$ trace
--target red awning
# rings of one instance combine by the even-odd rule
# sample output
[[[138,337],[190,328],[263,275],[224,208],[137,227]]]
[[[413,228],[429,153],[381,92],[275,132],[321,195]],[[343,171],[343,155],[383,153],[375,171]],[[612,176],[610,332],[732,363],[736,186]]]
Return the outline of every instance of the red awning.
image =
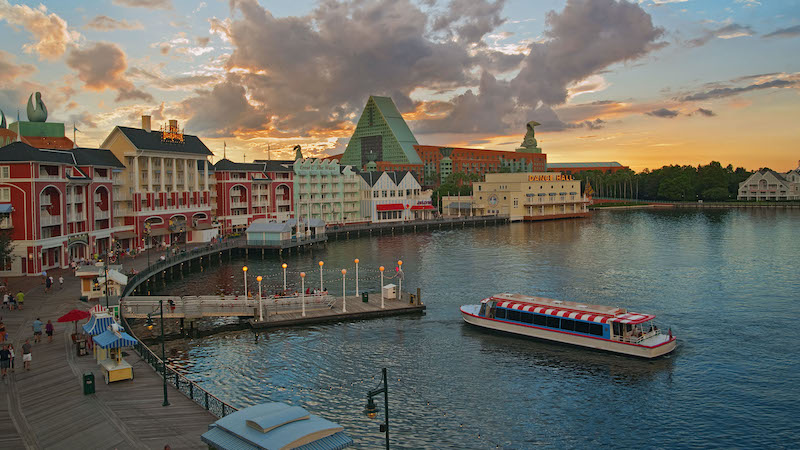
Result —
[[[376,205],[376,210],[379,211],[392,211],[403,210],[405,209],[403,204],[399,203],[395,203],[391,204],[382,204]]]
[[[422,204],[424,205],[415,205],[410,208],[412,210],[431,210],[435,209],[432,205],[426,204]]]

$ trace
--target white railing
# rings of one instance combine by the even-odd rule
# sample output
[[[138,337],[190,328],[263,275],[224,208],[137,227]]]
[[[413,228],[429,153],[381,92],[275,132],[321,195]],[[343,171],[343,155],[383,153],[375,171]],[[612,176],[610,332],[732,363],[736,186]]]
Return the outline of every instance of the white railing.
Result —
[[[109,219],[110,216],[109,211],[95,210],[94,215],[94,219],[96,220],[100,220]]]
[[[44,226],[48,226],[61,225],[62,221],[61,215],[52,215],[42,214],[40,218],[40,225],[44,227]]]
[[[3,217],[5,218],[0,219],[0,229],[8,229],[13,228],[12,218],[8,217]]]
[[[231,201],[230,206],[231,204],[231,208],[246,208],[247,206],[247,202],[237,201]]]
[[[239,296],[227,295],[225,296],[165,296],[161,297],[151,296],[145,297],[129,296],[123,301],[124,315],[129,318],[144,318],[156,308],[159,300],[164,300],[164,318],[198,317],[253,316],[257,314],[259,303],[257,296]],[[325,294],[316,295],[283,297],[263,297],[262,304],[264,315],[297,312],[301,311],[304,302],[306,309],[330,308],[335,301],[335,297]]]

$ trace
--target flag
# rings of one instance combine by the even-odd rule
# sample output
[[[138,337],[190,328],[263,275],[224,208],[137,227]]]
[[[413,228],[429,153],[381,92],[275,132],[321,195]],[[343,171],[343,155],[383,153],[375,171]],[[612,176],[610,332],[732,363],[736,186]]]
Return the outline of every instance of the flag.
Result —
[[[79,132],[81,131],[77,129],[74,123],[73,127],[73,131],[75,132]]]

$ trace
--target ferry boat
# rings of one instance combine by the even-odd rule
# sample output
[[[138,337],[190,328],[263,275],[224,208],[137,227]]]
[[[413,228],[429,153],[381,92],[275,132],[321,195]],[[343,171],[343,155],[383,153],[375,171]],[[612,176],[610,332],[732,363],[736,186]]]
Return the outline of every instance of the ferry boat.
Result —
[[[654,315],[629,312],[622,308],[548,299],[517,294],[501,293],[485,299],[478,305],[465,305],[460,308],[464,320],[469,324],[489,329],[558,342],[645,358],[655,358],[673,351],[676,346],[676,338],[671,331],[665,334],[653,323]]]

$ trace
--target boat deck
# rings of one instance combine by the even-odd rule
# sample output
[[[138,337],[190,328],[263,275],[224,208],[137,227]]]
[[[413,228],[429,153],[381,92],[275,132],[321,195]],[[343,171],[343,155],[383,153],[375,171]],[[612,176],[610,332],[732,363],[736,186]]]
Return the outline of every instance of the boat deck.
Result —
[[[627,313],[626,309],[618,307],[591,304],[567,301],[557,300],[541,297],[528,296],[520,294],[503,293],[494,295],[490,298],[501,301],[507,301],[524,302],[544,306],[548,306],[561,309],[569,309],[577,311],[584,311],[588,313],[592,313],[613,316]]]

